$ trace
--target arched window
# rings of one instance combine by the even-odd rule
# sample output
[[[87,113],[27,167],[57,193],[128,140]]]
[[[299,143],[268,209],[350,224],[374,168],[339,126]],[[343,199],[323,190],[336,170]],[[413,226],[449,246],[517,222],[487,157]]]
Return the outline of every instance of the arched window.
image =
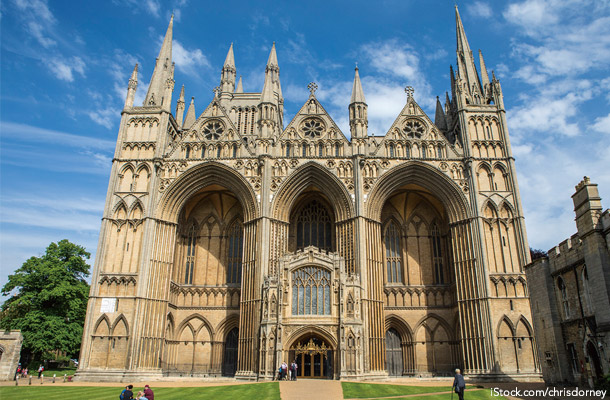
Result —
[[[323,144],[321,143],[319,143],[318,148],[318,156],[321,157],[323,156]]]
[[[587,271],[586,266],[584,266],[581,273],[583,284],[583,292],[585,299],[585,303],[587,307],[587,311],[590,313],[594,312],[593,311],[593,305],[590,292],[590,288],[589,284],[588,275]]]
[[[435,284],[444,284],[443,262],[442,245],[440,231],[437,224],[433,223],[431,226],[431,234],[433,253],[433,257],[435,276]]]
[[[395,153],[394,145],[392,144],[390,144],[389,147],[389,157],[394,157]]]
[[[197,238],[197,234],[195,225],[193,224],[189,229],[187,240],[187,247],[186,264],[184,284],[192,284],[193,280],[194,269],[195,259],[195,251]]]
[[[332,251],[332,220],[326,208],[320,203],[314,200],[302,209],[296,221],[297,225],[296,239],[297,245],[297,250],[302,249],[308,246],[315,246],[322,250]]]
[[[329,271],[315,266],[304,267],[292,272],[292,315],[330,315],[330,281],[331,275]]]
[[[290,143],[286,143],[286,157],[290,157],[291,147]]]
[[[221,156],[221,151],[222,149],[220,145],[218,145],[217,148],[217,158],[220,158]]]
[[[204,145],[202,145],[201,152],[201,158],[205,158],[205,156],[206,146]]]
[[[305,157],[307,156],[307,145],[308,144],[304,143],[302,145],[302,156]]]
[[[567,290],[564,282],[562,278],[560,276],[557,281],[557,285],[560,292],[562,305],[563,306],[564,314],[564,319],[568,319],[570,314],[568,297],[567,292]]]
[[[388,225],[385,231],[386,264],[387,268],[387,283],[402,283],[402,264],[401,237],[400,232],[395,223],[392,220]]]
[[[190,146],[187,146],[186,149],[186,154],[185,158],[187,158],[187,160],[190,156]]]
[[[240,283],[241,279],[243,239],[243,229],[241,223],[235,222],[229,230],[228,237],[228,257],[227,259],[228,263],[226,271],[227,275],[226,279],[227,283]]]
[[[233,144],[233,158],[237,157],[237,145],[235,144]]]
[[[340,156],[340,147],[339,143],[336,143],[335,146],[335,155],[336,157]]]

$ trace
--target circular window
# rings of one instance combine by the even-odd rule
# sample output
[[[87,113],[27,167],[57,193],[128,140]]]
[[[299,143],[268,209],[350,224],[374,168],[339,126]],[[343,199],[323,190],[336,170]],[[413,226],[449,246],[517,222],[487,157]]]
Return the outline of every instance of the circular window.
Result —
[[[206,124],[203,129],[203,133],[206,139],[211,140],[218,140],[222,134],[224,130],[223,125],[218,121],[211,121]]]
[[[421,123],[421,122],[414,120],[409,120],[411,121],[407,121],[403,130],[407,136],[407,137],[412,138],[421,138],[424,132],[424,127]]]
[[[305,136],[311,138],[316,138],[320,137],[324,129],[324,125],[320,120],[316,119],[307,119],[303,124],[302,130]]]

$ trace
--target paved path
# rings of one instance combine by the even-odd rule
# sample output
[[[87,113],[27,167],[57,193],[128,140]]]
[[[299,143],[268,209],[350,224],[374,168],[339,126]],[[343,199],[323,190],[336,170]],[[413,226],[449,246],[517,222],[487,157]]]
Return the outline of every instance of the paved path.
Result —
[[[280,394],[282,400],[309,400],[313,399],[318,400],[336,400],[343,399],[343,393],[340,381],[330,380],[304,379],[294,381],[280,381]]]

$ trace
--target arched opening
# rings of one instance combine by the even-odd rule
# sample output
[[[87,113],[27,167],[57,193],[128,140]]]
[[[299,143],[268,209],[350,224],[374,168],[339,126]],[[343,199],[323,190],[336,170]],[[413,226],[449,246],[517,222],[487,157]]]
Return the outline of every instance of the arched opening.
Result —
[[[587,353],[589,361],[591,365],[591,369],[593,376],[593,380],[596,381],[602,378],[603,376],[599,354],[595,346],[592,341],[588,341],[587,346]]]
[[[298,367],[297,372],[297,378],[304,378],[332,379],[334,375],[334,356],[334,352],[332,346],[323,338],[314,334],[308,334],[295,341],[290,348],[289,353],[289,361],[285,361],[289,364],[295,359]]]
[[[227,335],[225,342],[224,349],[222,369],[222,376],[234,376],[237,370],[238,343],[238,328],[233,328]]]
[[[403,375],[404,370],[403,357],[401,346],[401,339],[399,333],[395,329],[391,328],[386,331],[385,339],[386,337],[386,370],[390,376],[399,376]]]
[[[190,198],[183,207],[178,223],[174,268],[172,276],[174,282],[184,285],[200,285],[217,286],[221,285],[238,286],[241,280],[243,245],[243,211],[240,203],[233,193],[218,185],[211,185]]]
[[[293,251],[302,250],[309,246],[314,246],[321,250],[328,251],[335,251],[335,218],[331,207],[321,194],[315,190],[303,194],[296,204],[291,214],[290,223],[290,230],[289,251]]]

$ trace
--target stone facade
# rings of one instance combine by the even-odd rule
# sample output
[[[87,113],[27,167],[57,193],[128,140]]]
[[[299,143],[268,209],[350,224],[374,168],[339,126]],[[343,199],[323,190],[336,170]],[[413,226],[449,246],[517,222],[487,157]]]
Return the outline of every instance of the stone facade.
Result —
[[[21,349],[23,340],[23,336],[19,330],[12,330],[8,331],[3,331],[0,335],[0,380],[13,380],[15,376],[16,370],[19,362]]]
[[[588,177],[576,186],[576,192],[573,196],[578,232],[548,251],[548,256],[535,261],[525,268],[531,292],[531,302],[544,379],[548,384],[566,382],[578,385],[587,384],[591,385],[600,377],[609,372],[610,318],[610,254],[608,250],[610,243],[610,210],[602,211],[601,201],[596,184],[591,183]]]
[[[367,105],[357,68],[349,108],[350,135],[348,140],[316,97],[316,84],[309,84],[310,94],[294,118],[284,125],[284,106],[275,44],[269,54],[262,93],[245,93],[237,76],[232,45],[229,49],[214,96],[205,110],[197,115],[193,98],[186,112],[183,87],[173,115],[170,111],[174,82],[171,54],[173,18],[169,25],[143,106],[133,106],[137,82],[137,65],[132,74],[120,125],[95,264],[77,378],[87,379],[126,379],[171,376],[234,376],[245,379],[272,379],[280,362],[297,359],[302,376],[367,379],[399,375],[447,375],[458,366],[472,377],[523,378],[539,376],[524,267],[529,261],[529,251],[499,80],[489,77],[479,51],[480,76],[456,8],[458,70],[451,69],[451,95],[447,94],[444,106],[438,100],[434,122],[420,109],[409,86],[404,107],[384,136],[368,136]]]

